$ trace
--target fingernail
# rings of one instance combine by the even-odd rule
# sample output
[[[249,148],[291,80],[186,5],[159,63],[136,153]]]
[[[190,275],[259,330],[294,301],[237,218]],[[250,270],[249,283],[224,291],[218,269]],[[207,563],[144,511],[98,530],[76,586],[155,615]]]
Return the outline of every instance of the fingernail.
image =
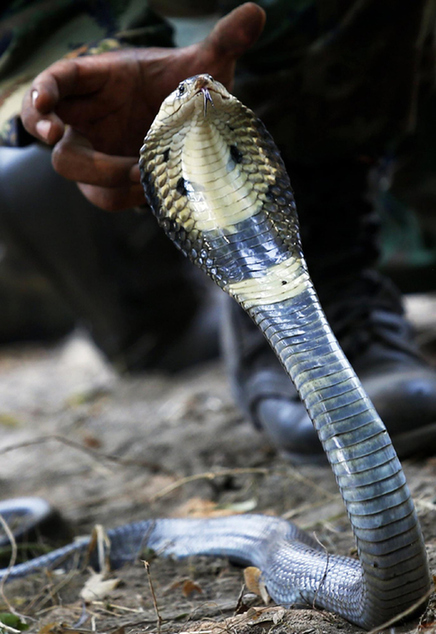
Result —
[[[31,94],[32,105],[35,106],[36,101],[39,95],[38,90],[34,89]]]
[[[44,140],[48,140],[49,134],[51,129],[51,125],[50,121],[46,120],[41,120],[36,123],[36,130],[39,136],[43,138]]]

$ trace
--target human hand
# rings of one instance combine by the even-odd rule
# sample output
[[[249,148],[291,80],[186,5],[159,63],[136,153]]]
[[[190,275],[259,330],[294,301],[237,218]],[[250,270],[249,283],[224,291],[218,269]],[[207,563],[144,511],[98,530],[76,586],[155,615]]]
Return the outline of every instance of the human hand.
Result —
[[[225,85],[231,87],[236,61],[258,38],[263,28],[265,17],[263,10],[254,3],[246,3],[222,18],[204,41],[186,48],[147,48],[129,49],[56,62],[36,77],[24,98],[21,116],[25,128],[41,141],[54,146],[52,157],[54,169],[64,177],[76,181],[84,195],[98,207],[111,211],[144,204],[144,196],[139,176],[138,155],[145,135],[164,98],[184,79],[195,74],[206,72]]]

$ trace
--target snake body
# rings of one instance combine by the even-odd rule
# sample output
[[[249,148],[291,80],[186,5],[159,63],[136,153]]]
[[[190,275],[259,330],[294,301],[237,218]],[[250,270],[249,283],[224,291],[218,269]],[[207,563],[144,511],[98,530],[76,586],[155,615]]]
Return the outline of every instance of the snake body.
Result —
[[[146,197],[163,229],[179,248],[247,311],[270,343],[303,399],[334,473],[351,522],[357,546],[358,559],[329,554],[311,537],[283,519],[254,515],[199,520],[163,519],[140,522],[109,531],[112,561],[115,566],[134,558],[145,544],[162,554],[180,557],[199,554],[227,556],[233,560],[259,567],[268,592],[275,601],[286,606],[306,603],[334,611],[363,628],[375,627],[414,605],[425,596],[431,585],[423,538],[403,471],[387,432],[339,346],[325,318],[309,276],[301,248],[296,209],[289,178],[273,140],[257,117],[208,75],[200,75],[184,81],[164,102],[141,148],[140,168]],[[9,570],[10,579],[85,554],[90,540],[84,540]]]
[[[268,554],[260,566],[269,593],[277,602],[290,605],[303,599],[339,613],[360,626],[372,628],[414,604],[429,589],[429,573],[422,535],[400,462],[384,426],[343,353],[326,320],[309,277],[300,242],[296,209],[289,178],[274,142],[257,117],[207,74],[185,80],[164,102],[141,150],[142,181],[149,203],[165,231],[177,246],[245,309],[264,334],[298,390],[318,434],[337,481],[356,539],[358,561],[330,555],[304,546],[279,547],[275,536],[261,544]],[[233,541],[230,533],[224,541]]]

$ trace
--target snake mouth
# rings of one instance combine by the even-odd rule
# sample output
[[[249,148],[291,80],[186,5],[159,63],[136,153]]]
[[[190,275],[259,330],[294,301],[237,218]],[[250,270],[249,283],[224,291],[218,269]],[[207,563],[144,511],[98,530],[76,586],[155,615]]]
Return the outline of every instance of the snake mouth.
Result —
[[[208,103],[213,107],[215,106],[212,96],[215,92],[215,95],[223,100],[229,99],[229,95],[226,92],[224,87],[213,79],[211,75],[207,74],[197,75],[195,79],[194,90],[196,95],[203,95],[204,115],[207,114]]]
[[[214,103],[209,90],[207,87],[202,87],[199,92],[203,94],[203,99],[204,113],[205,117],[207,115],[207,111],[208,103],[210,103],[212,107],[214,107]]]

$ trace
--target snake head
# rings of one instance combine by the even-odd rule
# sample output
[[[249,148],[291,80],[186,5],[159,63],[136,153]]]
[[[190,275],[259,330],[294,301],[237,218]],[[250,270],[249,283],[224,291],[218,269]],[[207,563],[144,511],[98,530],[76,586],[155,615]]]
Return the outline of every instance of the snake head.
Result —
[[[222,84],[215,80],[208,74],[200,74],[186,79],[179,84],[178,88],[171,93],[164,101],[154,123],[159,122],[163,124],[169,123],[168,117],[172,118],[170,123],[172,127],[177,124],[177,119],[184,121],[198,113],[207,116],[209,105],[215,108],[222,108],[228,102],[235,99]]]
[[[141,179],[147,200],[162,227],[176,246],[223,288],[228,290],[231,283],[260,275],[274,263],[280,263],[289,257],[289,247],[299,256],[299,240],[295,205],[288,176],[276,146],[260,120],[222,85],[207,74],[187,78],[164,101],[144,141],[140,161]]]

